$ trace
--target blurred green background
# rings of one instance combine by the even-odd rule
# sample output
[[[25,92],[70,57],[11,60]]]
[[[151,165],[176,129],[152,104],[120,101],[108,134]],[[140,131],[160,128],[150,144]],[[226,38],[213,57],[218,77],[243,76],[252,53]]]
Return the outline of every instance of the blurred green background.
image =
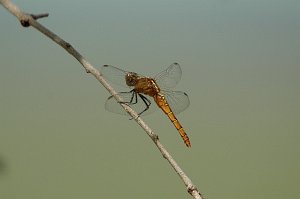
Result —
[[[27,13],[50,13],[49,17],[38,21],[69,42],[93,64],[98,67],[104,64],[109,64],[147,75],[158,73],[175,61],[182,65],[183,77],[177,89],[188,92],[191,103],[190,107],[178,117],[191,139],[192,149],[186,147],[168,118],[160,111],[144,118],[206,198],[299,198],[300,170],[300,135],[300,38],[300,1],[261,0],[245,1],[230,0],[150,1],[129,0],[125,1],[32,1],[13,1]],[[0,160],[0,199],[101,198],[190,198],[183,184],[139,126],[127,118],[105,111],[104,104],[109,94],[91,75],[87,74],[78,62],[57,45],[32,28],[22,28],[16,18],[0,6]]]

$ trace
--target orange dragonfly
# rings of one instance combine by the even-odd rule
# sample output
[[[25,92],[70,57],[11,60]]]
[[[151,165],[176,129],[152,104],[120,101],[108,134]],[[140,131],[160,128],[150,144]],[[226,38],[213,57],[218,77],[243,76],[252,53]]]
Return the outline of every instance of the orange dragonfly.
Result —
[[[141,115],[145,115],[151,113],[155,110],[155,106],[151,106],[153,100],[169,118],[179,133],[187,147],[191,147],[191,143],[188,136],[175,115],[185,110],[190,104],[188,96],[185,92],[170,90],[175,87],[181,78],[182,72],[179,63],[174,63],[165,70],[159,73],[153,78],[137,74],[138,73],[126,71],[110,65],[104,65],[101,71],[102,75],[110,81],[117,84],[131,88],[131,91],[117,93],[124,100],[123,104],[129,105]],[[127,115],[127,113],[122,107],[117,104],[117,101],[110,95],[105,104],[106,110],[118,114]],[[150,96],[151,98],[145,97]]]

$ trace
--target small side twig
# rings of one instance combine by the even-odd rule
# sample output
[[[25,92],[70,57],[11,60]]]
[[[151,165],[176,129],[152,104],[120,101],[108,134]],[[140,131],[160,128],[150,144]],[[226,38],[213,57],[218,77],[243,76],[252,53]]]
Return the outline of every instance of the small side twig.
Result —
[[[32,18],[36,20],[40,18],[48,17],[50,15],[47,13],[44,13],[40,14],[31,14],[31,16],[34,17]]]
[[[0,0],[0,3],[10,12],[15,16],[16,16],[23,26],[26,27],[32,26],[39,31],[59,45],[63,48],[80,62],[85,69],[87,73],[91,73],[119,102],[123,100],[117,95],[117,93],[103,77],[100,72],[96,69],[77,51],[67,42],[62,39],[58,36],[36,21],[36,19],[42,18],[48,16],[48,14],[41,14],[35,15],[31,14],[27,14],[23,12],[14,4],[9,0]],[[122,103],[119,103],[144,130],[156,145],[165,159],[167,160],[176,172],[180,177],[186,186],[187,190],[194,198],[199,199],[203,199],[203,197],[187,175],[183,171],[172,157],[160,142],[157,135],[153,132],[149,126],[141,119],[135,111],[128,106]]]

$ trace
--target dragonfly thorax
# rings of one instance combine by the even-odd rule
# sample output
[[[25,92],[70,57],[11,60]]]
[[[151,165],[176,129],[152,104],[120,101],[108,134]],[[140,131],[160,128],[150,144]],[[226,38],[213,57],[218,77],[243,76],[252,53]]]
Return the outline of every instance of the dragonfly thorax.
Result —
[[[137,82],[134,87],[135,92],[142,93],[153,97],[159,93],[160,93],[160,89],[156,83],[154,79],[146,77],[142,77],[137,79]]]

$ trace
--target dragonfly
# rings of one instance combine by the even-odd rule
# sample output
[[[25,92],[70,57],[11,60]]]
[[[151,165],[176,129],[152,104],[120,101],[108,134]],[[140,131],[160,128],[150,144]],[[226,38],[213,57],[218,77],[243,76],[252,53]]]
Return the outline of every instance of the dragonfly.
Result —
[[[137,73],[124,70],[111,65],[104,65],[101,70],[102,75],[111,82],[131,89],[127,92],[119,92],[117,95],[125,101],[117,102],[112,95],[105,101],[105,109],[111,112],[123,115],[127,115],[127,112],[117,103],[122,103],[131,106],[139,115],[146,115],[153,112],[159,107],[168,117],[176,128],[187,147],[191,147],[191,143],[189,138],[184,129],[178,120],[175,115],[183,111],[188,107],[190,103],[188,95],[184,92],[180,91],[173,91],[172,89],[177,85],[181,78],[182,72],[180,65],[177,63],[173,63],[166,69],[154,76],[154,78],[142,75]],[[151,106],[154,102],[157,106]]]

